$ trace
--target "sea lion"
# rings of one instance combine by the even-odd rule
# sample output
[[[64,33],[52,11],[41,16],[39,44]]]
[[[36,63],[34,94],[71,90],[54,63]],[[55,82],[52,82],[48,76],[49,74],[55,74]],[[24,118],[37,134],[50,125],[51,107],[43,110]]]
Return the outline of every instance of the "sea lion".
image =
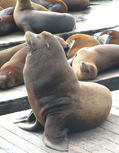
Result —
[[[73,29],[75,26],[75,20],[73,16],[67,13],[61,13],[53,12],[39,11],[33,10],[33,8],[31,6],[30,0],[21,0],[23,1],[17,0],[17,3],[13,14],[15,22],[18,27],[25,32],[27,31],[31,31],[35,33],[39,33],[45,30],[50,32],[53,33],[59,33],[68,31],[73,30]]]
[[[105,30],[102,32],[101,33],[98,37],[99,38],[97,38],[100,43],[103,44],[119,44],[119,31],[117,30]]]
[[[2,66],[0,72],[0,89],[8,89],[19,85],[24,84],[23,75],[23,70],[25,62],[26,57],[28,52],[28,48],[26,44],[27,43],[23,43],[23,44],[16,46],[6,50],[0,52],[0,60],[1,58],[0,63]],[[55,38],[59,41],[63,48],[66,55],[68,49],[69,49],[70,46],[69,45],[65,40],[64,42],[64,39],[58,36],[55,36]],[[9,61],[7,60],[10,59]],[[2,64],[5,63],[4,65]]]
[[[9,61],[14,54],[22,48],[25,47],[26,44],[24,43],[22,44],[20,44],[13,47],[11,47],[7,49],[0,51],[0,69],[2,65]]]
[[[112,103],[112,99],[110,91],[105,87],[101,85],[95,83],[79,82],[74,73],[71,67],[68,63],[63,49],[58,41],[52,34],[47,32],[42,32],[39,36],[31,32],[26,32],[25,37],[26,37],[26,41],[29,47],[29,52],[27,55],[25,66],[23,71],[25,84],[27,89],[29,102],[34,114],[39,122],[40,125],[44,127],[43,142],[44,140],[45,145],[51,148],[58,150],[64,151],[68,149],[68,145],[69,141],[68,142],[67,132],[72,132],[70,131],[77,132],[87,130],[96,127],[104,121],[108,115],[110,111]]]
[[[69,37],[66,41],[66,42],[71,43],[73,40],[74,42],[74,44],[71,51],[70,52],[67,58],[69,59],[76,55],[76,54],[78,51],[80,49],[84,47],[91,47],[97,45],[101,44],[100,43],[98,40],[91,36],[86,34],[73,34],[73,35]]]
[[[86,9],[90,4],[90,1],[88,0],[61,0],[65,2],[68,7],[68,10],[71,11],[78,11]]]
[[[98,73],[99,72],[104,70],[115,66],[119,66],[119,45],[115,45],[111,44],[107,45],[106,44],[104,45],[98,45],[96,46],[83,48],[78,51],[77,55],[74,59],[72,63],[72,67],[76,75],[79,80],[86,80],[95,79]]]
[[[28,46],[24,47],[17,52],[10,60],[1,67],[0,72],[0,89],[6,89],[14,87],[20,85],[24,83],[23,78],[23,70],[25,62],[26,56],[28,52],[28,47],[26,47]]]
[[[5,9],[4,8],[1,12],[0,10],[0,36],[14,32],[18,31],[19,30],[15,23],[13,18],[13,14],[14,8],[9,8]]]

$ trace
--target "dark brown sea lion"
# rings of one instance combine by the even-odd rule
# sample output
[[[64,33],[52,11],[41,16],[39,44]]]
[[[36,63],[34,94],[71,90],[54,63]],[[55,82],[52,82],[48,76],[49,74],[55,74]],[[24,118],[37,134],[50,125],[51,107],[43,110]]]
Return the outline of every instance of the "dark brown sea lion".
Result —
[[[13,18],[13,14],[14,8],[9,8],[5,9],[4,8],[1,12],[0,10],[0,36],[3,35],[18,31],[19,30],[15,23]]]
[[[51,34],[47,32],[44,32],[39,35],[34,34],[30,32],[26,32],[26,41],[29,47],[29,52],[27,55],[26,61],[24,69],[24,79],[28,94],[28,98],[32,109],[36,117],[39,122],[44,128],[43,140],[46,145],[47,146],[54,149],[63,151],[68,149],[68,143],[67,132],[74,131],[72,132],[77,132],[90,129],[95,127],[102,123],[105,120],[109,113],[111,108],[112,100],[110,91],[105,87],[101,85],[94,83],[78,82],[78,81],[71,67],[68,63],[66,58],[62,47],[55,37]]]
[[[24,47],[17,52],[10,60],[1,67],[0,72],[0,89],[6,89],[14,87],[20,85],[24,83],[23,78],[23,70],[25,62],[26,56],[28,52],[28,47],[26,47],[28,46]]]
[[[30,0],[21,0],[23,1],[17,0],[17,3],[14,12],[14,19],[16,24],[19,28],[25,32],[27,31],[31,31],[37,33],[39,33],[45,30],[50,32],[53,33],[59,33],[68,31],[72,30],[75,26],[75,20],[73,16],[69,14],[65,13],[61,14],[63,13],[50,12],[44,11],[39,11],[33,10],[33,8],[31,6]]]
[[[78,11],[86,9],[90,4],[90,1],[88,0],[61,0],[65,2],[68,7],[68,10],[71,11]]]
[[[76,75],[79,80],[84,80],[95,79],[98,73],[98,72],[102,71],[111,67],[118,66],[119,66],[119,45],[113,45],[109,44],[111,45],[98,45],[93,47],[89,47],[83,48],[78,51],[77,55],[74,59],[72,63],[72,67]]]
[[[68,59],[73,58],[71,57],[75,56],[79,49],[83,48],[84,47],[91,47],[97,45],[101,44],[100,43],[98,40],[91,36],[86,34],[73,34],[73,35],[69,37],[69,38],[65,41],[69,43],[73,41],[74,41],[74,44],[71,51],[70,52],[68,56]]]
[[[101,44],[119,44],[119,30],[104,30],[98,37],[97,39],[99,40]]]
[[[22,48],[25,47],[26,44],[25,43],[23,44],[17,45],[13,47],[11,47],[7,49],[0,51],[0,69],[2,65],[9,61],[14,54]]]

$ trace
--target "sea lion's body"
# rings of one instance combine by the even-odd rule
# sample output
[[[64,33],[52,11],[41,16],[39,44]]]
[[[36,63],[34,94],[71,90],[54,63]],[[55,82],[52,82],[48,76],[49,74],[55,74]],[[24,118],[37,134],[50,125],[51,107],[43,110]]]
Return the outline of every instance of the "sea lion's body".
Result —
[[[24,70],[24,79],[28,94],[28,98],[32,109],[37,119],[42,126],[44,126],[44,135],[43,140],[46,145],[54,149],[59,150],[67,150],[68,146],[68,142],[67,133],[69,131],[73,131],[77,132],[90,129],[95,127],[102,123],[106,118],[110,112],[111,106],[112,101],[110,91],[104,86],[93,83],[88,83],[78,82],[78,81],[72,69],[68,63],[64,53],[63,49],[59,43],[53,35],[47,32],[40,33],[40,36],[34,34],[30,32],[26,32],[26,40],[30,51],[27,56],[25,65]]]
[[[20,85],[24,83],[23,76],[23,70],[25,62],[26,56],[28,52],[28,48],[27,46],[22,48],[16,53],[15,53],[11,59],[1,67],[0,72],[0,89],[6,89],[14,87]]]
[[[66,4],[68,6],[68,10],[71,11],[78,11],[86,9],[90,4],[90,1],[88,0],[63,0]]]
[[[88,47],[80,49],[77,54],[77,55],[74,59],[72,63],[72,67],[76,75],[79,80],[87,80],[96,78],[96,77],[98,73],[99,72],[104,70],[115,66],[119,66],[119,46],[117,45],[113,45],[113,44],[108,45],[104,44],[106,45],[100,45],[92,47]]]
[[[32,2],[34,2],[43,6],[49,10],[54,11],[60,12],[63,13],[68,12],[68,8],[66,4],[61,0],[32,0]]]
[[[69,52],[68,59],[69,59],[75,56],[79,49],[83,48],[84,47],[91,47],[97,45],[101,44],[100,43],[98,40],[91,36],[86,34],[73,34],[73,35],[69,37],[69,38],[65,41],[69,43],[74,40],[75,42],[70,53]]]
[[[22,48],[25,47],[26,44],[24,43],[22,44],[20,44],[13,47],[11,47],[2,51],[0,51],[0,67],[11,59],[13,55],[17,52]]]
[[[0,11],[0,36],[8,34],[14,32],[18,31],[18,28],[15,23],[13,18],[13,14],[14,8],[8,8],[6,9],[2,9],[4,10]]]
[[[14,19],[16,24],[19,28],[25,32],[27,31],[31,31],[35,33],[39,33],[45,30],[54,33],[59,33],[68,31],[72,30],[75,26],[75,20],[73,16],[66,13],[62,14],[63,13],[52,12],[42,11],[38,11],[34,10],[31,6],[30,0],[22,0],[22,2],[19,0],[17,0],[17,2],[14,13]]]

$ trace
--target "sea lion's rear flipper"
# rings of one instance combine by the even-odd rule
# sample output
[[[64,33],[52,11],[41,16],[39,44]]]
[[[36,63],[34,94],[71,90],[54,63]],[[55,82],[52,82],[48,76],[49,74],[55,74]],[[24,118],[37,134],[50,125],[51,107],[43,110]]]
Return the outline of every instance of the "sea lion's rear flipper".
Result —
[[[68,146],[69,142],[67,136],[67,129],[64,128],[61,120],[61,123],[60,120],[57,118],[52,117],[48,117],[48,119],[46,120],[44,133],[43,138],[43,140],[46,146],[56,150],[62,151],[66,151],[68,150]]]
[[[32,131],[43,130],[43,126],[40,124],[41,123],[37,121],[35,115],[34,117],[34,113],[31,111],[29,115],[18,119],[14,122],[18,127],[24,129],[25,130]]]

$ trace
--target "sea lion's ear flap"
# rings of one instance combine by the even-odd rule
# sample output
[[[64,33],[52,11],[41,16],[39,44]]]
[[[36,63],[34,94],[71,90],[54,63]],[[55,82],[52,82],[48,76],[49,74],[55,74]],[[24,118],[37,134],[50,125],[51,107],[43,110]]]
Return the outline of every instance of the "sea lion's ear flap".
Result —
[[[62,123],[60,124],[57,118],[55,119],[54,117],[50,117],[53,119],[49,119],[49,116],[48,119],[46,121],[45,128],[43,136],[43,140],[46,146],[56,150],[62,151],[66,151],[68,150],[68,146],[69,142],[67,136],[67,129],[66,129],[62,127]]]

